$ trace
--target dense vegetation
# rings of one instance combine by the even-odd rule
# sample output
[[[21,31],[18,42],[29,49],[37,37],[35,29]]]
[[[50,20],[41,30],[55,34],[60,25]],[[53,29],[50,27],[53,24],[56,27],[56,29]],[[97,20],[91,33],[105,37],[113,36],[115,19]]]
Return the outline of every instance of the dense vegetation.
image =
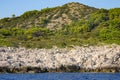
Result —
[[[8,21],[10,20],[7,18],[1,19],[0,22],[1,23],[5,24],[5,26],[0,27],[0,46],[12,46],[17,47],[22,46],[32,48],[38,47],[36,48],[50,48],[54,46],[63,47],[69,46],[76,45],[80,46],[88,44],[89,45],[95,45],[103,43],[111,44],[112,43],[120,44],[120,8],[116,8],[108,10],[102,9],[96,10],[94,13],[90,14],[88,18],[82,18],[76,21],[76,20],[71,23],[70,25],[66,25],[62,26],[62,29],[58,30],[51,30],[47,28],[43,27],[39,27],[34,25],[31,27],[17,27],[15,21],[21,22],[19,21],[23,20],[25,20],[24,21],[30,18],[32,20],[40,14],[43,15],[43,13],[49,13],[53,10],[59,8],[59,7],[55,8],[48,8],[44,9],[40,12],[35,10],[36,11],[31,11],[27,12],[20,16],[20,20],[18,17],[13,18],[9,18],[13,20]],[[43,18],[41,20],[42,26],[50,22],[44,18]],[[12,23],[12,27],[11,25]],[[31,16],[33,17],[30,17]]]

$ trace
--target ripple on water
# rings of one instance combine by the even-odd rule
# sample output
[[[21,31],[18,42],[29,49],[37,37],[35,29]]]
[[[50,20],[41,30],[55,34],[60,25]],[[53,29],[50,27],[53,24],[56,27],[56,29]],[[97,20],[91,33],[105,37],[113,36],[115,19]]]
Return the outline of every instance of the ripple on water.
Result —
[[[0,74],[0,80],[120,80],[120,73],[39,73],[37,74]]]

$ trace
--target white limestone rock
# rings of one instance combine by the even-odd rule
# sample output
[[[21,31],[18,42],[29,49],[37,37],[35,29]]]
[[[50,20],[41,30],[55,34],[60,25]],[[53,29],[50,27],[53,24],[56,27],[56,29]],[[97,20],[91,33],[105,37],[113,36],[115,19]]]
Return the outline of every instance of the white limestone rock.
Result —
[[[56,47],[54,47],[51,49],[32,49],[20,48],[4,47],[0,47],[0,67],[6,66],[13,67],[26,67],[30,66],[33,67],[50,68],[58,68],[62,65],[66,65],[64,66],[70,65],[74,65],[78,66],[82,68],[90,68],[92,69],[106,67],[110,67],[114,66],[116,67],[120,67],[120,46],[118,45],[107,45],[105,46],[91,46],[85,47],[73,46],[73,48],[71,49],[68,48],[60,49]]]

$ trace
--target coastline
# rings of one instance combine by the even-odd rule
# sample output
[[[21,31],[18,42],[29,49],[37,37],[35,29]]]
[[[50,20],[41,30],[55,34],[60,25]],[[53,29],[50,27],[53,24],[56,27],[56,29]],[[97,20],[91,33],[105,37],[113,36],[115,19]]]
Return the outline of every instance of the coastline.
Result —
[[[15,68],[1,67],[0,68],[0,73],[41,73],[56,72],[88,72],[103,73],[119,73],[120,71],[120,67],[113,67],[103,68],[89,69],[81,68],[78,66],[62,66],[59,68],[53,69],[49,69],[45,68],[43,69],[39,67],[29,67]]]
[[[4,47],[0,47],[0,73],[34,73],[51,72],[120,72],[120,46],[115,44],[113,45],[95,46],[88,46],[84,47],[74,46],[71,48],[65,48],[61,49],[56,47],[54,47],[51,49],[30,49],[22,48]]]

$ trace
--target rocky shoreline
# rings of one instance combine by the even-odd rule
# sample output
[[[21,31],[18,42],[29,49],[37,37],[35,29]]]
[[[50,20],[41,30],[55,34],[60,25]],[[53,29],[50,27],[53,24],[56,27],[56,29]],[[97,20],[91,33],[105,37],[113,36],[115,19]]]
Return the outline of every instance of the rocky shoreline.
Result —
[[[79,66],[73,65],[71,66],[61,66],[60,68],[52,69],[48,68],[47,70],[47,68],[43,68],[43,69],[39,67],[27,67],[15,68],[1,67],[0,68],[0,73],[39,73],[54,72],[105,72],[109,73],[107,72],[111,73],[120,72],[120,68],[118,67],[114,67],[102,68],[90,69],[80,68]]]
[[[85,47],[74,46],[71,48],[65,48],[61,49],[56,47],[54,47],[51,49],[28,49],[20,47],[21,48],[5,47],[0,47],[0,73],[30,73],[55,72],[120,72],[120,46],[118,45],[113,44],[113,45],[95,46],[83,46]]]

